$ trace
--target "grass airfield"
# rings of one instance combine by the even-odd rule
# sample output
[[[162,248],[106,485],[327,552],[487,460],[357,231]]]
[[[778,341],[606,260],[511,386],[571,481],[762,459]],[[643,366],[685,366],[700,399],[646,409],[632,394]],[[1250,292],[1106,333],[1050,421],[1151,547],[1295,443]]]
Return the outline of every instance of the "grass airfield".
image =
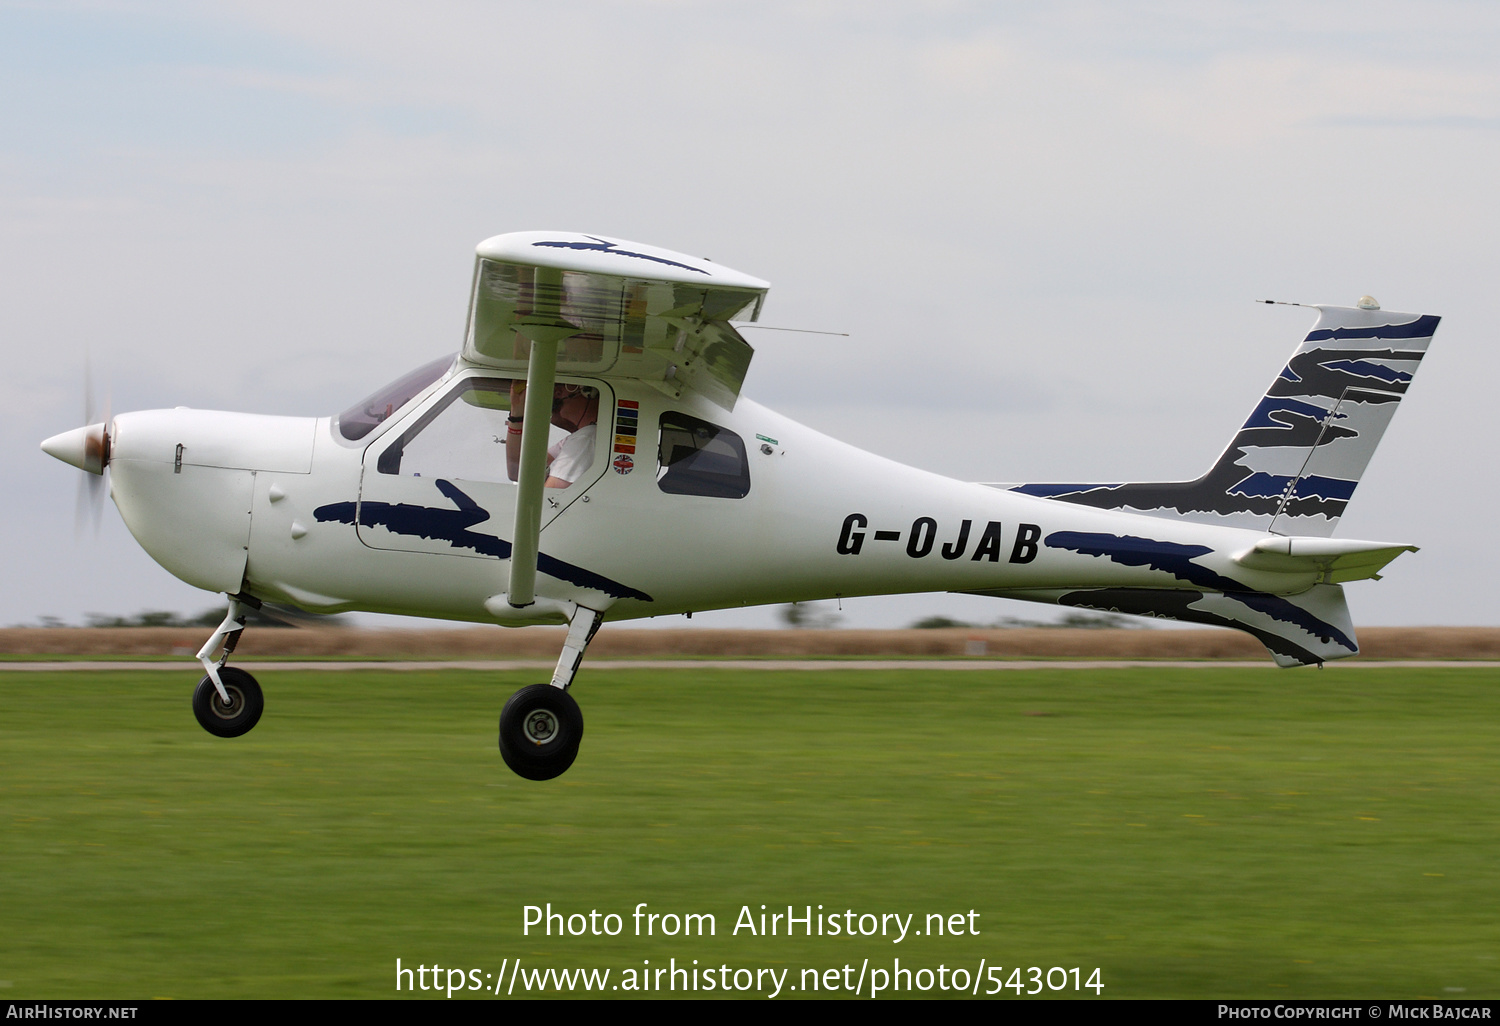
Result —
[[[249,736],[225,742],[203,733],[189,710],[193,672],[0,672],[0,911],[0,996],[7,998],[395,998],[396,962],[495,973],[516,957],[529,968],[636,970],[667,965],[785,970],[792,986],[804,969],[964,967],[1100,968],[1106,997],[1497,998],[1500,988],[1500,671],[1493,669],[1170,669],[997,671],[588,670],[574,687],[587,721],[580,761],[560,780],[534,784],[512,776],[495,751],[495,723],[506,696],[545,673],[267,672],[267,715]],[[732,936],[741,907],[867,913],[977,913],[978,936]],[[523,907],[551,902],[555,911],[622,915],[620,936],[522,936]],[[635,937],[631,912],[643,901],[649,913],[714,913],[715,937]]]

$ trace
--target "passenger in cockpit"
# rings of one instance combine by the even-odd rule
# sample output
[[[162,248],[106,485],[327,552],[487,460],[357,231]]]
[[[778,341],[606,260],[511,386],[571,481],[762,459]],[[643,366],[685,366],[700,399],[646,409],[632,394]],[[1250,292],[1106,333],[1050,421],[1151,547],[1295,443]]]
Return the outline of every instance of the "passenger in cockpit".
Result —
[[[559,382],[554,388],[551,424],[570,433],[548,449],[547,488],[567,488],[584,476],[593,464],[596,446],[599,394],[596,388]],[[506,442],[507,469],[510,480],[518,480],[526,385],[524,380],[513,380],[511,386],[511,413],[508,418]]]

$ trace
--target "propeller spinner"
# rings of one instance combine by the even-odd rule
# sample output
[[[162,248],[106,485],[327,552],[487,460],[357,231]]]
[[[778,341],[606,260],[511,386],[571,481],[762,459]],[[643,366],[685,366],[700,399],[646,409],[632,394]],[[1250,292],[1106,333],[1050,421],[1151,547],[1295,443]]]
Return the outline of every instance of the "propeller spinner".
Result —
[[[55,458],[94,475],[102,475],[110,457],[110,436],[107,424],[101,422],[63,432],[48,438],[41,443],[42,450]]]
[[[102,421],[95,422],[96,411],[93,395],[91,366],[85,362],[84,426],[52,436],[41,443],[42,450],[55,458],[85,471],[92,476],[80,480],[75,511],[75,529],[81,531],[85,521],[91,521],[96,532],[100,523],[105,492],[103,476],[110,460],[113,424],[107,402]]]

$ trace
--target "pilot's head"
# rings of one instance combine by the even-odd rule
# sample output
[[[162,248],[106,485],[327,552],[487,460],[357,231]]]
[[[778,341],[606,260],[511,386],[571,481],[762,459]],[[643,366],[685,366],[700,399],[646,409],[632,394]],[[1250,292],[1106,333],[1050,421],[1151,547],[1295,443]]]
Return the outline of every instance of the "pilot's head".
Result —
[[[576,431],[580,428],[597,422],[599,398],[597,388],[568,383],[556,383],[554,390],[552,416],[551,420],[553,424],[570,432]]]

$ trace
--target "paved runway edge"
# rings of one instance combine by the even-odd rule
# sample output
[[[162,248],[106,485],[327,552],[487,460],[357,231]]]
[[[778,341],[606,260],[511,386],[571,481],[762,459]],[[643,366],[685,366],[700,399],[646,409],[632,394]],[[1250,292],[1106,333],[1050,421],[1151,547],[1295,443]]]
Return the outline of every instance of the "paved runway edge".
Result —
[[[764,659],[656,659],[588,661],[583,668],[594,670],[698,670],[829,671],[928,670],[959,671],[1132,669],[1137,668],[1275,668],[1271,660],[1135,660],[1101,659],[1088,660],[898,659],[879,660],[830,658],[810,660]],[[259,671],[354,671],[429,672],[447,670],[491,671],[544,670],[556,665],[554,660],[315,661],[245,660],[233,664]],[[29,662],[0,662],[0,672],[121,671],[164,671],[197,672],[202,669],[193,661],[136,661],[58,660]],[[1500,660],[1355,660],[1328,664],[1327,669],[1438,668],[1485,669],[1500,668]]]

